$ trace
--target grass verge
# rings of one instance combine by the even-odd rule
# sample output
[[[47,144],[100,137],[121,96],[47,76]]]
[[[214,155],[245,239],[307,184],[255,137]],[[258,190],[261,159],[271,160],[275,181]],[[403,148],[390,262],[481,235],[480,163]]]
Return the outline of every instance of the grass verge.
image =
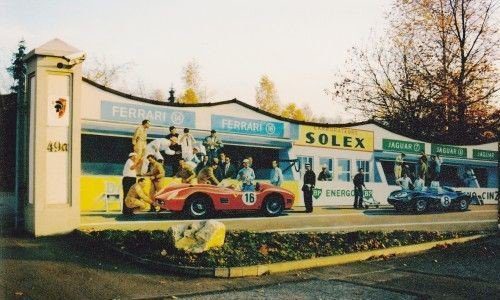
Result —
[[[199,254],[191,254],[178,250],[168,242],[166,231],[130,231],[106,230],[81,233],[77,236],[82,239],[89,240],[98,245],[110,247],[131,253],[139,257],[159,262],[182,266],[205,267],[234,267],[290,261],[322,257],[417,244],[450,239],[480,234],[485,232],[456,232],[412,231],[374,232],[361,231],[342,233],[260,233],[245,231],[227,232],[224,246]]]

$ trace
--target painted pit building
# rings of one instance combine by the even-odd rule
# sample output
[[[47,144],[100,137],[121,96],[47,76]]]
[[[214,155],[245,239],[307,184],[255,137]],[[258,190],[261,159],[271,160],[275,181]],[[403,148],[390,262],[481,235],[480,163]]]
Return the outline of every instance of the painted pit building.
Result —
[[[26,175],[29,189],[25,193],[26,201],[24,209],[28,227],[36,232],[36,221],[31,220],[37,211],[46,219],[65,210],[72,211],[65,221],[76,228],[78,222],[70,219],[78,214],[102,211],[112,212],[121,210],[121,176],[124,164],[131,149],[131,138],[135,129],[143,119],[148,119],[153,123],[147,134],[149,139],[164,137],[172,124],[180,131],[187,127],[199,142],[214,128],[224,143],[223,151],[231,157],[233,164],[239,164],[247,154],[253,157],[257,181],[269,180],[272,160],[278,160],[285,177],[284,187],[297,194],[296,206],[304,205],[300,190],[305,163],[309,162],[317,175],[325,164],[333,176],[331,181],[318,182],[314,200],[316,206],[332,206],[353,205],[353,177],[359,167],[364,167],[367,192],[384,205],[390,191],[397,189],[394,176],[394,160],[399,153],[404,152],[411,169],[416,171],[421,150],[428,154],[442,153],[443,160],[441,185],[448,185],[478,196],[486,203],[496,203],[498,199],[498,142],[465,146],[434,144],[408,138],[402,133],[393,132],[373,121],[334,125],[299,122],[270,114],[236,99],[210,103],[193,104],[163,103],[133,96],[107,88],[81,76],[81,62],[67,68],[68,60],[65,55],[79,51],[59,40],[54,40],[32,51],[28,56],[27,106],[32,112],[21,126],[28,134],[31,147],[26,152],[26,171],[19,170],[19,177]],[[53,105],[59,99],[66,100],[67,119],[53,118]],[[463,177],[468,169],[473,170],[477,179],[473,184],[463,182]],[[54,231],[41,225],[40,234]],[[43,204],[35,204],[36,195],[40,195]],[[21,186],[17,193],[23,193]]]

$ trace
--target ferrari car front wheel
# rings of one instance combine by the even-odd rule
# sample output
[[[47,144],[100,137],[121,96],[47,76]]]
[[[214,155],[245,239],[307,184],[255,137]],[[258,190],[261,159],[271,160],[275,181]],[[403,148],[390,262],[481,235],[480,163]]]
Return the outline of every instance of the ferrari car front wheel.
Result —
[[[200,219],[209,217],[212,211],[212,208],[209,201],[206,198],[197,196],[190,199],[187,206],[186,205],[185,210],[186,214],[193,218],[198,219]]]
[[[281,215],[284,209],[284,206],[283,201],[280,197],[276,196],[269,196],[265,201],[263,208],[264,212],[266,216],[276,216]]]

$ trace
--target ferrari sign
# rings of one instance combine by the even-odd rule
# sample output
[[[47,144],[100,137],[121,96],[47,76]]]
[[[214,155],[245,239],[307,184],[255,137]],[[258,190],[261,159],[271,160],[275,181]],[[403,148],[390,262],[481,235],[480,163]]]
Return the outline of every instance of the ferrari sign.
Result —
[[[333,127],[300,126],[299,137],[295,144],[297,145],[322,147],[358,151],[373,151],[374,145],[374,135],[373,131],[362,130],[349,128]]]

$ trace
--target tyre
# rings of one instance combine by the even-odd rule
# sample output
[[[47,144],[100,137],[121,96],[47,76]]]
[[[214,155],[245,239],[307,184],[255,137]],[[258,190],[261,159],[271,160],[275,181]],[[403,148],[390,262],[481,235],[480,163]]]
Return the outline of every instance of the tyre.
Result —
[[[416,200],[414,205],[414,209],[416,213],[424,213],[427,209],[428,205],[427,201],[423,198],[421,198]]]
[[[273,217],[281,215],[284,209],[284,204],[283,200],[280,196],[276,195],[267,196],[262,207],[263,212],[266,216]]]
[[[184,213],[188,216],[195,219],[200,219],[207,218],[211,216],[213,212],[213,208],[209,197],[204,195],[195,195],[190,197],[184,209]]]
[[[466,200],[468,199],[463,198],[461,199],[460,199],[458,203],[458,207],[459,211],[464,211],[468,210],[469,205],[469,201]]]

